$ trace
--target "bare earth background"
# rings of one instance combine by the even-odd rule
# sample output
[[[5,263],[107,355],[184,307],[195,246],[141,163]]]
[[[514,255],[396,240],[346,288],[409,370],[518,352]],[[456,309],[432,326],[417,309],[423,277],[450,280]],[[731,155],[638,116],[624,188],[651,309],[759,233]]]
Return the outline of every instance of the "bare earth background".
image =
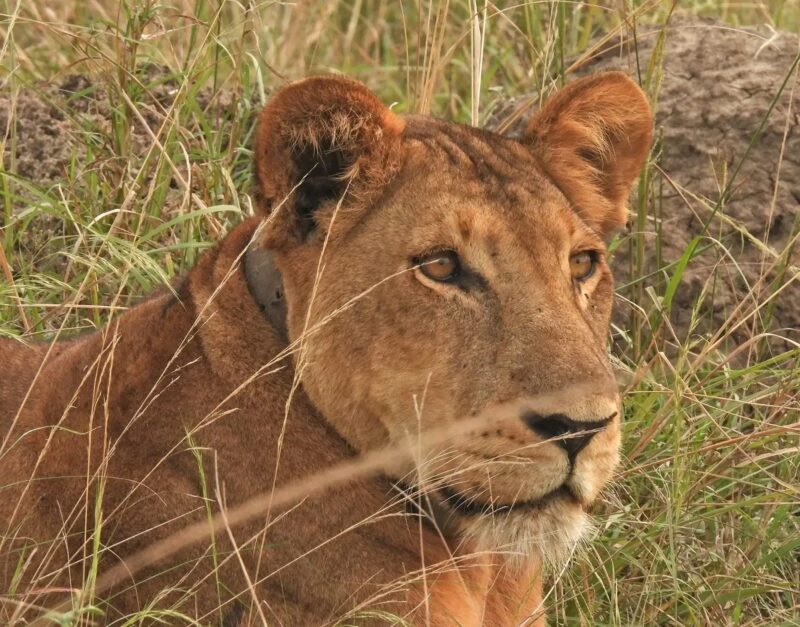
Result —
[[[0,334],[31,340],[92,330],[192,266],[201,252],[250,211],[250,139],[254,114],[277,85],[307,74],[341,71],[365,82],[399,111],[424,112],[514,133],[552,89],[578,74],[619,68],[638,78],[656,107],[656,141],[649,166],[632,196],[629,228],[612,242],[618,289],[612,349],[626,391],[623,469],[598,512],[598,536],[563,573],[551,573],[547,586],[551,625],[800,625],[800,231],[800,4],[792,0],[722,0],[534,1],[503,3],[366,0],[300,0],[294,3],[175,0],[168,5],[145,0],[20,0],[0,9]],[[56,617],[65,625],[93,624],[90,591],[73,613]]]

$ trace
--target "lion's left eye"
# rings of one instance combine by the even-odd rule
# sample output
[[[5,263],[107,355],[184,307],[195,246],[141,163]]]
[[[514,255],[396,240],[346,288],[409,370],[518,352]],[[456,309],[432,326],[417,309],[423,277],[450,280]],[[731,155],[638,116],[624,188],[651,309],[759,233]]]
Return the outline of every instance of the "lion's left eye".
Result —
[[[587,279],[594,273],[597,262],[597,254],[591,251],[585,251],[571,255],[570,260],[570,269],[573,280],[582,281]]]
[[[420,267],[423,274],[430,279],[439,282],[450,282],[458,277],[461,267],[458,254],[451,250],[446,250],[425,255],[414,260]]]

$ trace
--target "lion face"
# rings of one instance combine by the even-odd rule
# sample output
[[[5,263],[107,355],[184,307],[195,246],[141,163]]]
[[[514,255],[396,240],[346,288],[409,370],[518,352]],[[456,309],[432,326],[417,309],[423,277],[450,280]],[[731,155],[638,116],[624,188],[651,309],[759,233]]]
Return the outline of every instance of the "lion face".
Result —
[[[620,401],[605,350],[614,287],[602,238],[625,220],[624,202],[650,146],[650,111],[637,86],[618,73],[576,82],[548,102],[531,122],[521,141],[424,117],[395,118],[361,85],[340,79],[311,79],[281,91],[261,116],[257,165],[263,203],[272,210],[262,244],[276,250],[287,293],[289,338],[298,342],[295,362],[303,387],[316,407],[354,448],[363,452],[395,444],[408,447],[414,454],[389,469],[395,479],[419,488],[449,526],[491,548],[529,553],[533,545],[546,558],[567,553],[586,529],[586,512],[618,463]]]

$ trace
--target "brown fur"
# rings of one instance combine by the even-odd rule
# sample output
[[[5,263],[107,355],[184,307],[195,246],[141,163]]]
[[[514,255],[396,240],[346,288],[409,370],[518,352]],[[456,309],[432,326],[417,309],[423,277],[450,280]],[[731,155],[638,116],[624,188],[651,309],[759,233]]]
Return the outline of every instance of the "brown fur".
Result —
[[[380,620],[354,616],[362,608],[398,613],[414,624],[455,625],[542,624],[540,564],[554,546],[569,549],[580,534],[585,513],[618,463],[619,413],[570,464],[562,448],[530,430],[520,418],[527,411],[565,414],[577,422],[597,420],[617,411],[619,402],[604,350],[613,290],[611,275],[602,258],[594,275],[578,287],[569,277],[569,253],[588,249],[604,252],[602,238],[625,218],[621,208],[650,146],[650,111],[639,89],[623,75],[607,74],[573,83],[553,98],[532,121],[524,143],[430,118],[397,118],[360,84],[340,78],[310,78],[279,91],[261,115],[256,144],[256,171],[262,215],[238,226],[190,272],[180,298],[166,295],[150,299],[94,334],[54,347],[0,343],[0,469],[0,590],[14,592],[0,607],[0,620],[33,615],[84,586],[92,569],[93,529],[101,528],[101,572],[145,546],[217,511],[377,448],[416,442],[416,460],[391,464],[384,475],[352,481],[215,536],[214,550],[199,544],[131,576],[107,598],[106,622],[143,608],[176,606],[203,623],[329,624],[344,616],[362,625]],[[286,347],[250,294],[240,260],[253,239],[273,250],[284,281],[292,356],[275,359]],[[412,263],[415,256],[443,248],[456,250],[475,280],[461,287],[432,282]],[[485,422],[454,441],[426,440],[425,434],[478,416]],[[480,516],[454,510],[442,489],[476,503],[517,508]],[[423,490],[424,525],[393,488],[396,479]],[[563,484],[569,491],[546,496]]]

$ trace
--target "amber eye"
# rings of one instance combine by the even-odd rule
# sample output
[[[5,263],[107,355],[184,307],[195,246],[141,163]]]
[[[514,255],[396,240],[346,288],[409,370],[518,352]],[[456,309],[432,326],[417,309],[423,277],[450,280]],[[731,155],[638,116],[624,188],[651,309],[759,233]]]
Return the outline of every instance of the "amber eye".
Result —
[[[438,251],[440,252],[431,253],[414,259],[415,265],[419,265],[421,272],[430,279],[439,282],[448,282],[454,280],[458,275],[461,267],[457,253],[453,251]]]
[[[572,255],[570,258],[570,265],[571,275],[574,280],[581,281],[588,279],[594,272],[597,260],[596,252],[581,252]]]

